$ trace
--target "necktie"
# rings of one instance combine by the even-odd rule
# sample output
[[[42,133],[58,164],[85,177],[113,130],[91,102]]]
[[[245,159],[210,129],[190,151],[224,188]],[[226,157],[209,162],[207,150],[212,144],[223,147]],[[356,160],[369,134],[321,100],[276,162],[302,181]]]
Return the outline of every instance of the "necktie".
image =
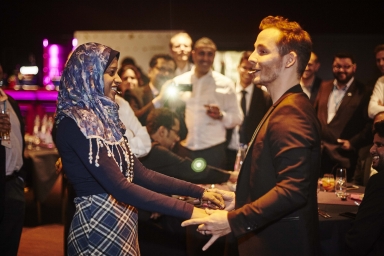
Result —
[[[241,91],[242,95],[241,102],[241,106],[244,116],[244,120],[241,126],[240,125],[239,133],[240,139],[240,143],[245,144],[247,143],[245,136],[245,125],[246,107],[246,95],[247,91],[243,90]]]

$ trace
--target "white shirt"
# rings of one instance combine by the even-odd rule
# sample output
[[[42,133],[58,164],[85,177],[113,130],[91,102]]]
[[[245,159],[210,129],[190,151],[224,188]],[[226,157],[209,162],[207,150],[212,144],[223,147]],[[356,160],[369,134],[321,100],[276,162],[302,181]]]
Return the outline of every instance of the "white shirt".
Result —
[[[245,116],[247,116],[249,112],[250,107],[253,93],[255,86],[256,85],[252,84],[248,86],[244,89],[243,88],[240,84],[236,84],[236,88],[235,89],[238,103],[241,109],[242,90],[244,90],[248,93],[245,94],[246,106],[246,112]],[[239,133],[240,125],[237,125],[234,129],[232,134],[230,144],[229,142],[228,148],[234,150],[238,150],[240,146],[240,138]]]
[[[384,111],[384,105],[383,107],[384,101],[384,75],[377,80],[377,81],[373,90],[370,100],[368,108],[368,113],[369,117],[373,119],[377,114]],[[379,101],[381,102],[379,105]]]
[[[126,131],[124,135],[127,137],[130,147],[132,151],[136,157],[142,157],[148,154],[151,148],[151,142],[150,137],[145,126],[142,126],[135,115],[128,102],[123,98],[117,95],[116,94],[115,100],[119,107],[118,111],[120,120],[123,122],[126,127]]]
[[[185,117],[186,125],[188,129],[188,133],[186,139],[180,143],[191,150],[202,150],[219,144],[225,142],[226,138],[226,130],[241,124],[243,119],[243,115],[240,107],[237,101],[234,91],[234,84],[230,79],[215,71],[210,71],[204,76],[197,78],[192,68],[192,70],[174,78],[173,81],[179,84],[192,84],[192,92],[180,92],[180,99],[186,103]],[[206,114],[205,104],[217,104],[224,117],[220,120],[213,119]]]
[[[177,76],[185,73],[191,70],[194,66],[192,63],[188,62],[184,67],[185,68],[181,69],[178,66],[175,71],[175,76]]]
[[[340,89],[336,86],[337,84],[337,80],[335,79],[333,85],[334,83],[334,87],[328,98],[328,114],[327,123],[329,124],[335,116],[338,109],[341,104],[344,97],[350,86],[354,80],[353,76],[348,82],[344,88]]]
[[[11,125],[10,136],[10,147],[5,146],[6,162],[6,175],[12,175],[15,170],[19,171],[23,164],[23,153],[22,149],[23,143],[23,136],[20,131],[20,123],[18,118],[14,110],[8,100],[6,100],[6,108],[9,112]]]

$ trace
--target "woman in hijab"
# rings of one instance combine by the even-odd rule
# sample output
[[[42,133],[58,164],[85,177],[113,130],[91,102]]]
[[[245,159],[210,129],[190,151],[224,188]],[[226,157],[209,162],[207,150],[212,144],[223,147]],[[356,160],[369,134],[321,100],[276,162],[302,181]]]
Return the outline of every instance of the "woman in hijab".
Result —
[[[76,207],[76,212],[71,225],[68,240],[68,255],[140,255],[137,236],[137,212],[136,207],[185,219],[205,216],[205,211],[183,201],[166,196],[158,193],[184,195],[211,201],[223,207],[225,202],[217,193],[206,191],[202,188],[193,184],[165,176],[147,169],[142,165],[132,153],[127,142],[123,136],[125,128],[118,115],[118,106],[114,101],[117,87],[121,81],[117,73],[117,64],[119,53],[109,47],[96,43],[88,43],[80,46],[73,52],[67,63],[61,78],[56,117],[57,133],[56,137],[57,147],[62,158],[63,167],[69,180],[73,185],[77,195],[75,199]]]

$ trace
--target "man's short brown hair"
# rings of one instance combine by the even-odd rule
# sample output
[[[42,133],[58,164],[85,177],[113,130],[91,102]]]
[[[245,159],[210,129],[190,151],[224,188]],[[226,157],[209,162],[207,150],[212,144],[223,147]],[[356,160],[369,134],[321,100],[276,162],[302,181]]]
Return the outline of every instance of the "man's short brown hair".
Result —
[[[194,45],[194,49],[201,47],[209,47],[215,50],[216,52],[217,48],[214,42],[210,39],[206,37],[203,37],[196,41]]]
[[[312,49],[312,42],[310,37],[308,33],[304,30],[301,27],[297,22],[290,21],[280,16],[272,17],[274,16],[268,16],[262,20],[260,26],[259,25],[260,30],[271,28],[275,28],[279,30],[282,35],[280,39],[276,43],[279,49],[280,57],[285,55],[292,51],[297,54],[298,64],[297,73],[298,71],[298,77],[301,77],[309,61]]]

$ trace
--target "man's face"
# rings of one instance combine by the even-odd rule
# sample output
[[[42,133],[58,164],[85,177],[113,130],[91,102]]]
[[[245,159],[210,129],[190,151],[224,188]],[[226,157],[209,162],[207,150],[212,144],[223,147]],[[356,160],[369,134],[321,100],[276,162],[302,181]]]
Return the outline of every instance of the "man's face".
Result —
[[[253,70],[253,64],[247,60],[243,60],[238,67],[239,77],[240,75],[240,80],[241,84],[247,86],[251,84],[253,79],[253,75],[248,72]]]
[[[192,50],[192,41],[188,38],[182,35],[181,35],[172,39],[171,44],[172,42],[171,54],[172,52],[172,57],[177,61],[183,61],[187,62]]]
[[[372,162],[372,167],[379,172],[384,169],[384,138],[379,136],[377,133],[375,133],[373,143],[374,143],[370,150],[370,153],[373,159]]]
[[[169,149],[169,150],[173,150],[172,149],[176,143],[180,140],[179,134],[180,130],[180,124],[178,119],[175,119],[175,123],[172,127],[164,136],[161,142],[159,143],[163,146]]]
[[[176,67],[174,61],[170,60],[166,60],[162,58],[159,58],[155,67],[151,68],[148,74],[151,83],[159,90],[160,90],[163,84],[168,80],[172,79],[174,76],[175,69]]]
[[[269,84],[275,81],[278,77],[282,70],[283,62],[283,58],[279,55],[279,50],[276,44],[281,35],[281,33],[278,29],[274,28],[269,28],[260,32],[256,40],[255,45],[255,49],[249,58],[249,61],[253,64],[254,72],[254,84],[264,85],[268,87],[268,83]]]
[[[311,79],[315,74],[318,70],[320,66],[321,65],[317,62],[317,58],[315,54],[311,53],[311,55],[310,59],[302,76],[302,78],[307,79]]]
[[[334,62],[333,63],[333,74],[338,83],[343,84],[345,84],[354,76],[356,68],[356,65],[351,62],[353,61],[349,58],[335,58]]]
[[[206,47],[202,46],[202,47],[197,48],[192,51],[192,56],[195,66],[195,70],[199,75],[203,75],[207,73],[211,70],[214,61],[215,53],[216,51],[211,47]]]
[[[384,50],[380,51],[376,54],[376,62],[377,66],[383,76],[384,74]]]

